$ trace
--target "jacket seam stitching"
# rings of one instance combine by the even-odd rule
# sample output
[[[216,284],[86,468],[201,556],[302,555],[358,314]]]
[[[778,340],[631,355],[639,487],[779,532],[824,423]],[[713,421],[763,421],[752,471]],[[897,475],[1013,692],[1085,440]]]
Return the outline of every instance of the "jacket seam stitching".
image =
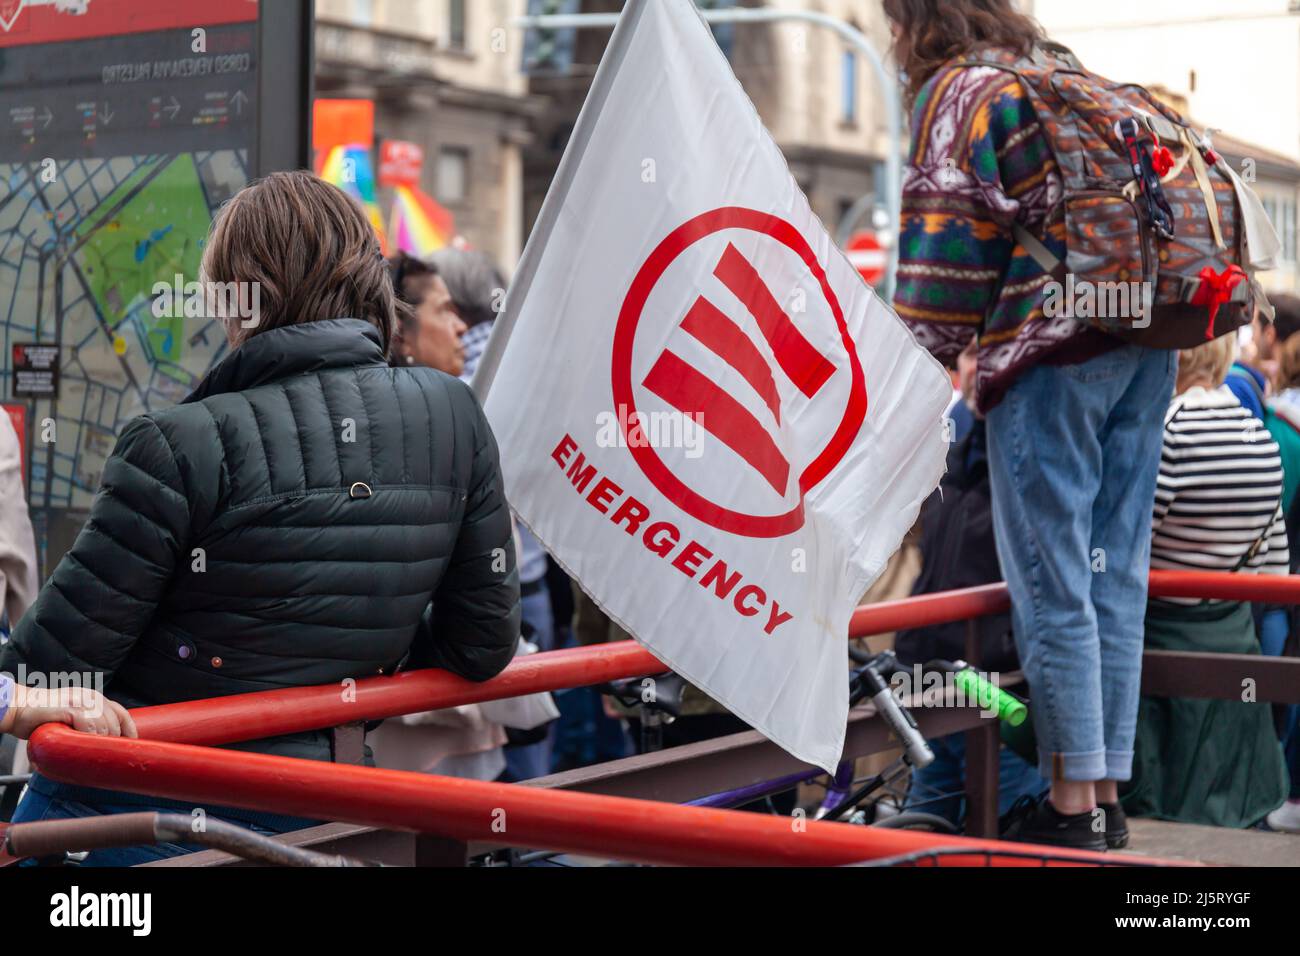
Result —
[[[421,384],[419,390],[421,397],[426,409],[428,442],[428,463],[430,480],[435,476],[435,449],[433,427],[434,417],[432,407],[429,400],[428,389]]]
[[[302,439],[303,432],[299,425],[298,418],[292,397],[292,390],[285,385],[282,390],[289,409],[293,431],[298,451],[298,455],[302,468],[302,480],[301,487],[304,491],[309,488],[306,457]]]
[[[366,426],[365,430],[367,439],[368,484],[373,488],[375,484],[375,462],[374,433],[375,423],[371,416],[358,369],[354,367],[352,371],[354,380],[361,403],[362,409],[366,417]]]
[[[330,404],[327,391],[321,374],[318,370],[314,375],[326,409],[329,422],[329,430],[331,437],[331,444],[335,453],[338,478],[336,483],[341,486],[344,482],[341,450],[339,446],[340,437],[337,430],[340,422],[335,416]]]
[[[255,506],[287,500],[332,495],[342,495],[348,493],[348,489],[341,486],[321,489],[296,490],[261,496],[226,508],[222,516]],[[375,484],[372,488],[372,492],[387,491],[446,491],[455,496],[460,494],[460,489],[454,486],[430,484],[407,484],[381,485]]]
[[[56,577],[52,576],[46,584],[57,592],[60,596],[77,615],[94,626],[110,633],[115,636],[128,639],[133,646],[139,639],[139,635],[134,635],[117,629],[88,615],[60,586]],[[70,656],[74,656],[64,643],[55,639],[60,648]],[[98,665],[92,665],[96,670],[109,670]],[[88,660],[84,661],[88,664],[93,664]],[[37,621],[38,627],[41,622]]]
[[[218,444],[221,450],[220,476],[224,481],[228,493],[233,490],[233,483],[228,464],[228,450],[226,446],[224,433],[213,411],[206,402],[201,402],[201,406],[208,415],[216,435]],[[218,498],[221,495],[218,490]]]
[[[393,392],[394,400],[398,410],[401,432],[402,454],[403,458],[402,465],[402,484],[409,482],[411,473],[409,466],[409,443],[407,439],[408,434],[405,416],[400,395],[397,388],[397,377],[394,373],[389,376],[390,386]]]
[[[166,491],[171,493],[188,506],[188,497],[165,481],[160,481],[156,475],[137,464],[116,455],[118,464],[149,479]],[[118,485],[105,480],[102,490],[112,493],[121,500],[125,501],[117,491]]]
[[[274,490],[273,472],[267,449],[264,430],[254,405],[247,395],[241,392],[240,396],[247,405],[251,413],[258,436],[266,471],[268,489]]]
[[[136,605],[158,604],[149,598],[136,595],[108,581],[100,574],[86,564],[73,551],[69,551],[65,557],[74,562],[99,584]],[[119,543],[108,535],[104,535],[120,547]],[[98,529],[99,533],[103,533],[102,529]]]

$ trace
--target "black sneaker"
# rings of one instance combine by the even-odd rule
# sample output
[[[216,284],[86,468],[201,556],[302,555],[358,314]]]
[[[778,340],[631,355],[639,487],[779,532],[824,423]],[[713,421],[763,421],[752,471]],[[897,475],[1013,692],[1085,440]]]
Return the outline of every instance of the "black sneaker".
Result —
[[[1104,813],[1105,825],[1105,841],[1108,849],[1121,849],[1127,847],[1129,840],[1129,832],[1127,827],[1126,816],[1119,803],[1099,803],[1098,808]]]
[[[1069,815],[1059,813],[1046,796],[1036,797],[1021,797],[1001,821],[1001,838],[1010,841],[1049,845],[1074,849],[1104,852],[1107,848],[1106,838],[1095,827],[1095,811]]]

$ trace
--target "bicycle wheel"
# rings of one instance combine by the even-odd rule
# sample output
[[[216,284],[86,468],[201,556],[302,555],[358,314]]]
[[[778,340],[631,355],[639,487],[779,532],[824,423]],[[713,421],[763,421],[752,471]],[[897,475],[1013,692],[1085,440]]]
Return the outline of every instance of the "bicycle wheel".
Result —
[[[933,814],[915,811],[905,811],[889,817],[871,825],[880,828],[918,830],[949,834],[960,834],[959,828],[946,818]]]

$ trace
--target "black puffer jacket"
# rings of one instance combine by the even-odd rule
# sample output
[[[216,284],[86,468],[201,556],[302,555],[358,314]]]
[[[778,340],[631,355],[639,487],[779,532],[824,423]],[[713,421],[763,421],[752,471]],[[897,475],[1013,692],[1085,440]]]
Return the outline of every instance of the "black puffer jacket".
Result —
[[[84,529],[0,654],[0,671],[103,672],[109,695],[132,707],[388,674],[414,654],[423,666],[443,667],[473,680],[490,679],[512,659],[519,632],[519,590],[509,513],[502,489],[496,444],[476,399],[461,381],[428,369],[390,369],[375,329],[363,321],[340,318],[258,334],[216,367],[185,404],[131,421],[119,441]],[[264,742],[249,749],[328,759],[327,736],[315,734]]]

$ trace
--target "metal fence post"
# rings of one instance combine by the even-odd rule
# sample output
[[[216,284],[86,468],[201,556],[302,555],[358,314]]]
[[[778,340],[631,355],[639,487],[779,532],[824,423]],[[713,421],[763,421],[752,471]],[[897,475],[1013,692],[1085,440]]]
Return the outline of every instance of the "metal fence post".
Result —
[[[993,720],[983,720],[980,726],[965,733],[965,786],[967,801],[966,833],[971,836],[996,839],[998,827],[999,779],[999,757],[1000,739],[997,722]],[[980,668],[982,655],[977,619],[972,617],[967,623],[965,658],[972,667]]]

